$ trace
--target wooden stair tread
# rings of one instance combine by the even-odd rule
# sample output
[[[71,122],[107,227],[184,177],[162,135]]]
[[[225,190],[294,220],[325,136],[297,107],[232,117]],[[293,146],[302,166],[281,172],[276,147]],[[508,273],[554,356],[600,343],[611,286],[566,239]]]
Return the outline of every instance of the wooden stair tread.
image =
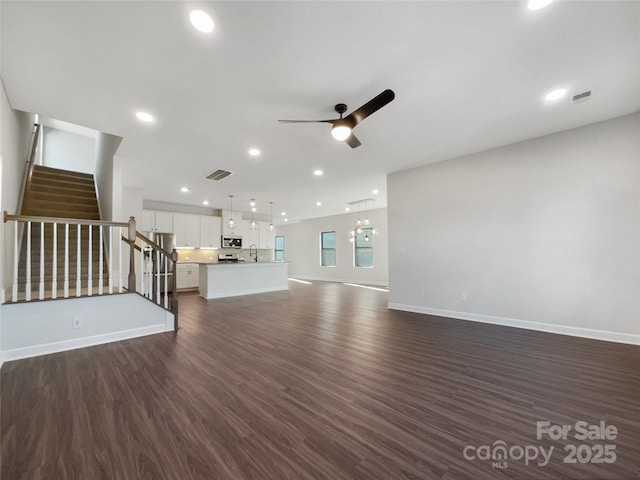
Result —
[[[26,210],[28,211],[45,209],[50,210],[68,211],[97,213],[100,211],[96,202],[89,202],[77,203],[36,200],[30,199],[26,204]]]
[[[52,186],[60,188],[64,188],[70,191],[78,190],[81,191],[94,191],[95,189],[94,184],[87,184],[67,181],[65,180],[56,180],[53,183],[51,179],[38,177],[33,177],[32,180],[31,187],[41,191],[45,189]]]
[[[73,171],[64,169],[41,165],[34,165],[34,172],[43,172],[64,175],[74,176],[86,178],[93,179],[93,175],[89,173]]]
[[[64,186],[60,186],[52,185],[46,184],[48,185],[31,185],[30,189],[29,194],[33,194],[35,193],[41,195],[53,194],[58,195],[70,195],[75,197],[79,197],[96,198],[95,190],[83,189],[71,189]]]
[[[56,202],[87,205],[92,204],[97,204],[97,199],[94,195],[88,196],[73,194],[73,195],[66,193],[51,193],[32,191],[31,190],[28,202],[38,201],[36,202]]]
[[[42,208],[38,209],[29,209],[27,212],[23,211],[23,215],[38,216],[48,217],[65,218],[75,219],[90,220],[100,220],[99,215],[96,213],[81,212],[72,210],[63,211],[52,209],[47,209]]]

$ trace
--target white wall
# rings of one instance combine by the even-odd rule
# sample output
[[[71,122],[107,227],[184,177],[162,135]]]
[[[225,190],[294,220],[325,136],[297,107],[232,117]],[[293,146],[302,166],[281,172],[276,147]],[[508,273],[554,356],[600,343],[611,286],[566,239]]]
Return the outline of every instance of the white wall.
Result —
[[[122,193],[122,199],[120,212],[116,219],[119,221],[128,221],[131,216],[135,217],[137,224],[137,230],[142,231],[143,211],[143,189],[134,187],[124,187]]]
[[[300,278],[333,281],[365,283],[375,285],[388,285],[388,277],[387,213],[387,209],[377,209],[368,211],[372,225],[381,231],[380,235],[374,239],[374,268],[359,268],[354,266],[353,257],[353,245],[349,240],[349,231],[354,227],[355,215],[347,214],[308,220],[298,223],[277,227],[277,236],[285,236],[285,260],[292,262],[289,266],[289,276]],[[320,234],[324,231],[336,231],[336,267],[321,267],[320,262]]]
[[[123,138],[102,132],[98,132],[96,136],[95,149],[95,179],[102,220],[111,221],[115,221],[113,212],[118,210],[118,206],[113,204],[122,196],[122,180],[119,168],[114,168],[114,156]]]
[[[173,314],[161,308],[139,295],[131,294],[108,295],[97,297],[84,297],[52,301],[2,305],[0,329],[2,333],[2,357],[4,361],[67,350],[173,330],[174,326]],[[82,325],[80,328],[73,328],[73,319],[79,319]]]
[[[18,213],[18,201],[23,180],[25,166],[30,150],[30,141],[34,117],[26,113],[13,110],[10,105],[3,83],[0,77],[0,212],[7,211],[13,214]],[[2,282],[0,290],[0,302],[5,302],[4,290],[11,282],[10,272],[13,265],[13,238],[10,234],[6,239],[7,224],[0,220],[0,278]],[[0,328],[0,345],[3,340],[2,332]],[[3,317],[0,311],[0,322]],[[0,366],[3,361],[0,357]]]
[[[95,140],[89,137],[47,127],[44,127],[42,156],[43,154],[43,165],[55,168],[93,174],[95,162]]]
[[[34,116],[11,108],[3,84],[0,84],[0,154],[2,158],[0,212],[5,210],[11,214],[19,213],[18,202],[24,179],[26,162],[30,153]],[[13,262],[14,245],[12,232],[13,226],[0,221],[0,277],[5,288],[10,285]],[[4,301],[4,288],[0,294],[0,300]]]
[[[2,181],[3,185],[2,194],[2,203],[4,209],[13,214],[18,213],[18,200],[22,186],[26,163],[30,153],[34,116],[24,112],[13,110],[10,105],[3,84],[0,93],[0,152],[4,159]]]
[[[390,306],[394,308],[618,341],[640,343],[640,113],[440,163],[389,175],[388,192],[390,263]]]

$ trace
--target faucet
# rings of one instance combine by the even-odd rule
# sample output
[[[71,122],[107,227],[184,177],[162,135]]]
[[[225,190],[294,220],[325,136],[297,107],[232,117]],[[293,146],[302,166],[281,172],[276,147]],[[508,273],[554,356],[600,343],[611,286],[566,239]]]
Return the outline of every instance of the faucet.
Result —
[[[250,258],[254,258],[255,262],[259,261],[258,260],[258,250],[256,245],[255,244],[251,244],[249,248],[249,254]],[[255,258],[254,255],[254,250],[255,252]]]

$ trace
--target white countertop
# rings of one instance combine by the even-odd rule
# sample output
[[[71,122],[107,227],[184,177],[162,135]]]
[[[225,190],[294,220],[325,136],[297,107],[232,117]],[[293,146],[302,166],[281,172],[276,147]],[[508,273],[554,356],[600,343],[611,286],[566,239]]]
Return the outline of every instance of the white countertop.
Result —
[[[255,266],[262,265],[271,265],[284,264],[289,262],[260,261],[256,262],[252,261],[226,262],[221,262],[214,263],[208,262],[199,262],[198,264],[202,266],[244,266],[251,265]]]

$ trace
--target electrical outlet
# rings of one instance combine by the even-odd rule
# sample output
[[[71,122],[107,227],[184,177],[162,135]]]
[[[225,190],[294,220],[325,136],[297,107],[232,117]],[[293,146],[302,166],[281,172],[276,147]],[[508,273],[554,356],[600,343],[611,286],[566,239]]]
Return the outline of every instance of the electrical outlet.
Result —
[[[72,322],[72,328],[75,329],[81,328],[83,326],[83,322],[81,317],[73,317]]]
[[[467,301],[467,293],[462,292],[460,295],[460,300],[463,301]]]

